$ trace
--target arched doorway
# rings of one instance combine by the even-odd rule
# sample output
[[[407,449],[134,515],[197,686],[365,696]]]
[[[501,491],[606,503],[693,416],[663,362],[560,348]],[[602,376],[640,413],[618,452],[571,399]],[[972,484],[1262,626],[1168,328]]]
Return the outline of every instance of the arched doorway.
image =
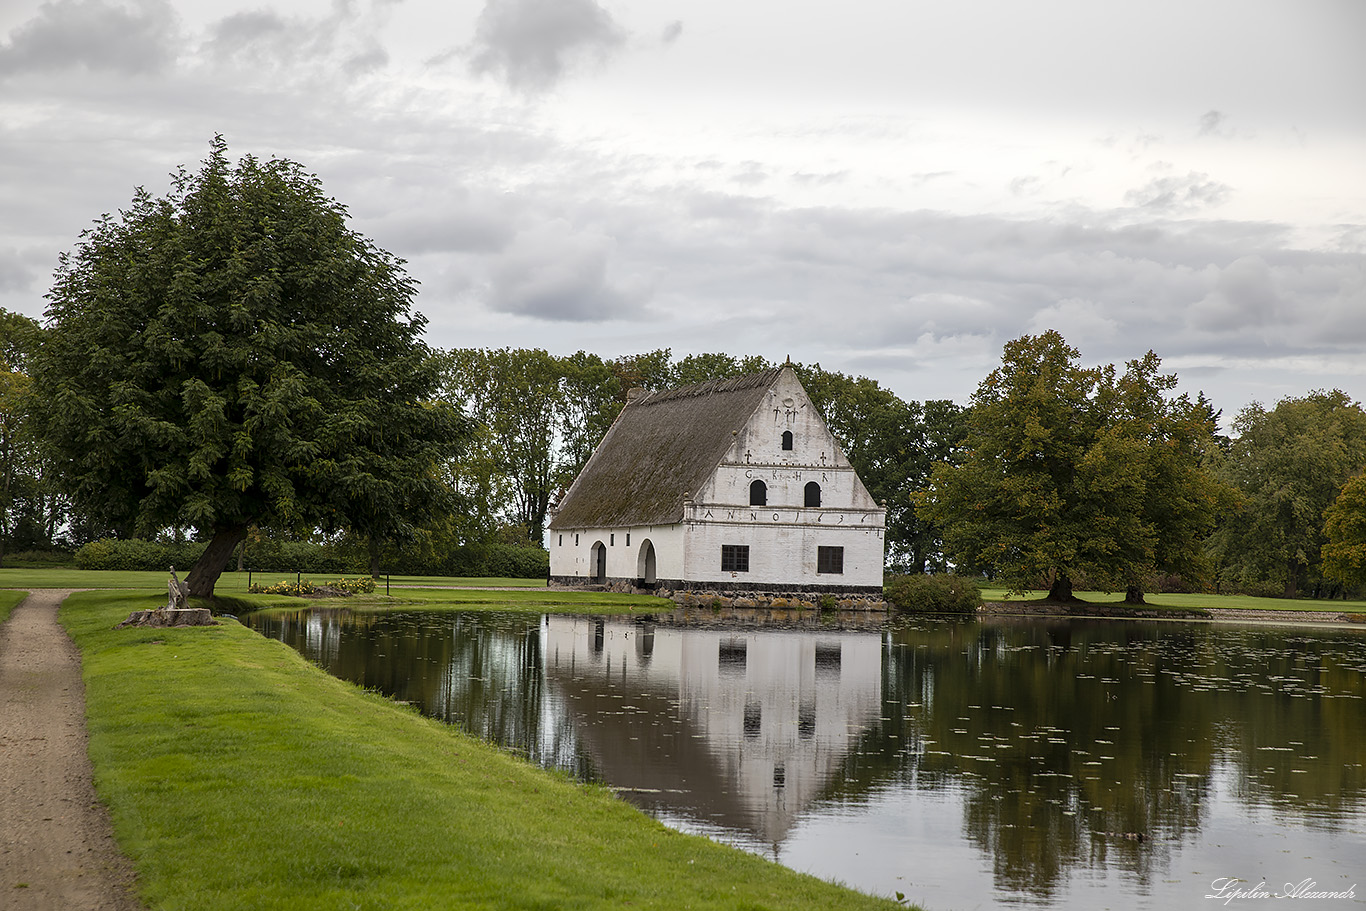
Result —
[[[606,582],[606,548],[600,540],[592,545],[590,561],[592,582],[601,584]]]
[[[638,554],[637,571],[637,579],[644,588],[652,586],[657,582],[656,567],[656,554],[652,542],[646,538],[642,543]]]

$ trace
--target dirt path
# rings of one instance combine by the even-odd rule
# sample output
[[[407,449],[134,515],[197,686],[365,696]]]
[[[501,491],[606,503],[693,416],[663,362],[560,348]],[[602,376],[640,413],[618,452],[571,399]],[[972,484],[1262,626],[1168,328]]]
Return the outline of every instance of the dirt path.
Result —
[[[69,590],[35,590],[0,628],[0,907],[17,911],[133,911],[144,908],[132,894],[133,870],[114,842],[108,814],[94,792],[87,743],[79,652],[57,621],[57,609]]]

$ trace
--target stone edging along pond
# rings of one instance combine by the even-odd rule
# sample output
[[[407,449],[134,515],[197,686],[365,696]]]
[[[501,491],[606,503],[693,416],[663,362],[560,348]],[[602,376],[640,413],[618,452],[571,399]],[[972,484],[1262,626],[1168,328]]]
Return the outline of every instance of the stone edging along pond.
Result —
[[[986,602],[977,613],[991,615],[1131,619],[1206,620],[1328,623],[1339,622],[1366,624],[1366,614],[1329,611],[1222,608],[1203,609],[1148,607],[1130,605],[1086,603],[1066,604],[1038,601],[1017,602]]]

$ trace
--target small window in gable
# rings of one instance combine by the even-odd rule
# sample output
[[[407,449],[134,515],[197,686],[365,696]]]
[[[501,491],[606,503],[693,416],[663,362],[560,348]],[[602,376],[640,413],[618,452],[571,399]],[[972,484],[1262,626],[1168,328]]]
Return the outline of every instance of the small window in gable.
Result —
[[[767,505],[766,488],[766,484],[761,480],[755,479],[750,486],[750,498],[749,505],[754,506],[762,506]]]
[[[793,450],[794,438],[792,431],[784,431],[782,435],[782,450],[787,451]]]
[[[821,507],[821,490],[820,485],[816,482],[812,481],[807,483],[804,490],[804,503],[805,507]]]

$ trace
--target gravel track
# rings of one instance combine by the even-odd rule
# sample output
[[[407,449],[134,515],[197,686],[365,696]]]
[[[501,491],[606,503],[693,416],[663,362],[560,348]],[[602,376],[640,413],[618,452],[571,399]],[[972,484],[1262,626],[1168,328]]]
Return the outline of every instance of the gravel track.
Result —
[[[0,630],[0,907],[17,911],[134,911],[145,908],[135,897],[133,867],[115,844],[108,812],[95,794],[87,751],[84,696],[79,652],[57,621],[58,608],[70,590],[35,590],[16,608]]]

